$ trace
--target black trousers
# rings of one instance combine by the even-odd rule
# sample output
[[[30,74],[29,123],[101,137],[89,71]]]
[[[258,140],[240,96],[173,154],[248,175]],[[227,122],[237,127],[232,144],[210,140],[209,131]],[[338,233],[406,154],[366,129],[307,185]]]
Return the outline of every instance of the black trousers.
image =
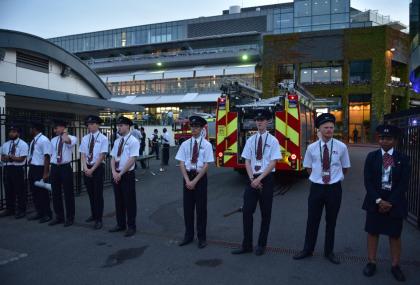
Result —
[[[197,234],[198,240],[202,241],[206,240],[207,212],[207,174],[206,174],[198,181],[194,190],[187,189],[185,184],[185,180],[183,180],[183,206],[184,210],[185,234],[185,239],[189,240],[194,238],[194,227],[195,211],[197,216],[196,220]],[[188,172],[189,179],[192,180],[196,176],[196,172]]]
[[[52,191],[53,205],[54,211],[58,220],[64,220],[63,193],[64,191],[64,197],[66,213],[66,220],[74,220],[75,212],[75,202],[73,184],[73,171],[71,167],[70,163],[62,165],[58,165],[52,164],[51,169],[51,181]]]
[[[129,228],[136,229],[136,224],[137,204],[136,200],[135,177],[135,170],[126,173],[122,175],[120,182],[118,184],[114,183],[113,184],[115,203],[117,224],[121,228]]]
[[[6,208],[7,209],[12,212],[21,212],[26,213],[27,198],[26,187],[24,179],[24,166],[6,166],[4,169],[4,184],[5,188]]]
[[[341,183],[339,181],[338,183],[327,185],[313,183],[311,184],[310,193],[308,200],[308,215],[306,232],[304,250],[312,253],[314,250],[317,238],[319,226],[324,206],[326,211],[325,220],[326,218],[326,229],[324,250],[324,254],[327,255],[333,252],[334,244],[336,222],[341,203],[342,193]]]
[[[104,176],[104,165],[102,164],[93,172],[92,177],[84,176],[85,183],[89,197],[91,209],[91,215],[95,221],[102,221],[104,206],[103,192]],[[88,168],[92,168],[89,165]]]
[[[169,159],[169,155],[170,145],[168,144],[163,144],[162,147],[162,161],[161,165],[165,166],[168,165]]]
[[[151,150],[149,151],[149,155],[153,155],[151,154],[156,153],[156,158],[157,160],[161,159],[159,157],[159,144],[157,143],[152,143]]]
[[[244,237],[242,245],[243,249],[251,249],[253,246],[253,215],[256,209],[257,204],[258,202],[260,206],[261,216],[261,224],[259,237],[258,241],[258,245],[262,247],[266,246],[270,226],[273,197],[274,179],[272,174],[268,174],[261,182],[263,184],[263,188],[261,190],[252,188],[250,185],[246,188],[244,193],[243,216],[243,231]]]
[[[50,206],[50,195],[48,190],[43,188],[38,187],[34,185],[34,182],[42,179],[44,171],[44,166],[40,166],[30,165],[29,169],[28,178],[35,208],[38,214],[43,217],[47,216],[52,217],[52,212]]]
[[[139,155],[142,156],[145,150],[145,144],[140,144]],[[144,160],[142,160],[140,161],[142,169],[146,169],[147,168],[146,164]]]

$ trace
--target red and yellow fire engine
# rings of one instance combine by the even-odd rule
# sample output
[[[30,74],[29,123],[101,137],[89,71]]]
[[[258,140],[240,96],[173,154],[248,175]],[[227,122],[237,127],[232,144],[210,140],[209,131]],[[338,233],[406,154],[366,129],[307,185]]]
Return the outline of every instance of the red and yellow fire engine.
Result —
[[[315,139],[314,124],[314,114],[313,103],[314,97],[302,87],[286,81],[279,85],[279,96],[266,99],[260,99],[261,91],[236,82],[222,84],[222,95],[218,99],[216,121],[216,163],[218,167],[229,167],[238,170],[245,168],[245,162],[241,155],[247,139],[257,131],[253,117],[254,109],[267,108],[273,114],[267,130],[279,140],[283,159],[276,164],[276,169],[286,171],[299,171],[303,169],[302,165],[303,157],[307,147]]]

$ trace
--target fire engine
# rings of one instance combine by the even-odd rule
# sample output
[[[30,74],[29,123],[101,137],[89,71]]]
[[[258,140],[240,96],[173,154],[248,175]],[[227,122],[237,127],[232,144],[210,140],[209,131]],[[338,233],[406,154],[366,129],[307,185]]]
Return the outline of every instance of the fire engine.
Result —
[[[184,141],[189,139],[192,136],[189,124],[189,120],[187,118],[183,119],[177,119],[173,125],[173,130],[175,142],[177,145],[181,145]],[[208,141],[214,145],[215,144],[216,136],[215,118],[208,115],[204,113],[194,113],[194,115],[202,116],[207,120],[207,124],[204,128],[205,136]]]
[[[282,159],[276,165],[276,170],[287,171],[299,171],[303,169],[302,165],[303,157],[307,147],[315,138],[314,125],[315,114],[313,106],[314,97],[302,87],[291,81],[285,81],[279,84],[279,96],[266,99],[260,99],[262,92],[238,81],[227,81],[221,86],[222,95],[218,98],[216,118],[216,163],[218,167],[227,167],[242,171],[245,167],[245,162],[241,155],[247,139],[257,131],[253,117],[254,109],[268,108],[272,115],[268,128],[269,132],[277,138],[281,146]]]

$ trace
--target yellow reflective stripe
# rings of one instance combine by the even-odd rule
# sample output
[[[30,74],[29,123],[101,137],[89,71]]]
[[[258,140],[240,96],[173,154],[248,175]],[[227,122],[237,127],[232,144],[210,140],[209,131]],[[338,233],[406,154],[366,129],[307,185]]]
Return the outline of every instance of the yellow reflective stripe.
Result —
[[[226,137],[229,137],[232,133],[236,131],[238,127],[237,121],[237,117],[236,117],[229,123],[228,124],[227,129],[227,133]]]
[[[231,155],[224,155],[223,160],[224,163],[226,163],[231,159],[234,157]]]
[[[288,110],[288,114],[292,115],[294,118],[298,119],[298,109],[296,108],[289,108]]]
[[[226,114],[226,110],[220,110],[218,111],[217,120],[219,120],[225,116]]]
[[[288,125],[287,132],[287,136],[290,140],[292,142],[297,146],[299,146],[299,133],[291,127],[289,126]]]
[[[276,128],[281,134],[286,135],[286,123],[282,120],[280,118],[276,117],[276,121],[275,122]]]
[[[227,151],[232,152],[237,152],[238,148],[237,143],[236,141],[235,143],[228,147],[227,150]]]

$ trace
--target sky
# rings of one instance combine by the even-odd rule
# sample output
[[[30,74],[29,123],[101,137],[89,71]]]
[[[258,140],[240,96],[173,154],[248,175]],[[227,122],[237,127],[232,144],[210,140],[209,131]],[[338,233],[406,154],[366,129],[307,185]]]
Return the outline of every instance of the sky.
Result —
[[[103,30],[178,20],[209,16],[220,15],[226,9],[233,5],[238,5],[245,7],[291,2],[292,0],[215,0],[200,1],[196,0],[155,0],[151,1],[141,0],[11,0],[0,0],[0,28],[20,31],[36,35],[45,38]],[[384,15],[390,15],[391,19],[401,21],[408,26],[409,20],[409,0],[351,0],[351,6],[360,10],[373,9]]]

